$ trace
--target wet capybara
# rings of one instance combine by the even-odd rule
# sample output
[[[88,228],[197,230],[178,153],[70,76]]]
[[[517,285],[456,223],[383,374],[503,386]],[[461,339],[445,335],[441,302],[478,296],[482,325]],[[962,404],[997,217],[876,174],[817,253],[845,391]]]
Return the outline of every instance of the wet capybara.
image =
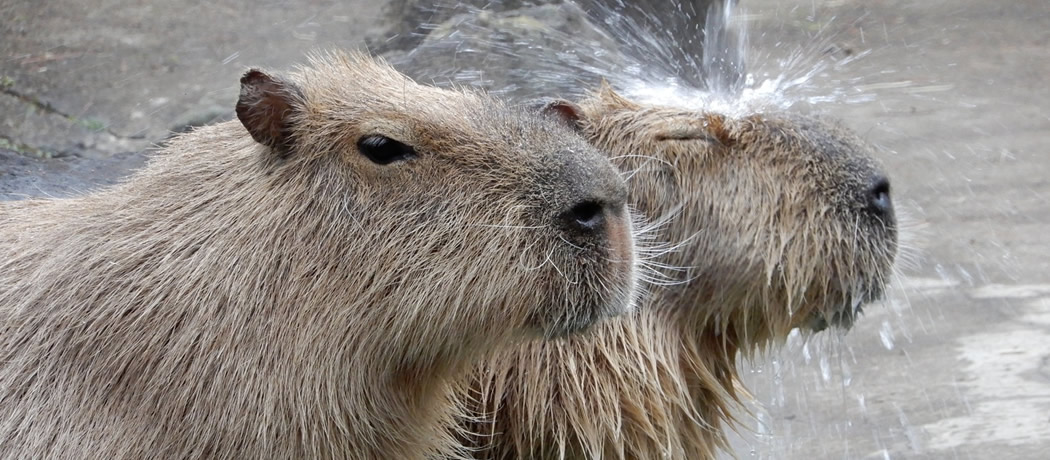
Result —
[[[533,343],[501,353],[476,370],[476,381],[463,398],[473,404],[478,417],[466,423],[458,435],[476,449],[475,458],[711,459],[726,442],[724,430],[732,421],[731,409],[739,402],[737,357],[785,340],[792,329],[821,330],[830,324],[848,327],[864,304],[880,297],[897,252],[897,226],[886,177],[872,157],[873,149],[847,129],[829,120],[778,111],[732,115],[701,110],[635,103],[606,86],[578,104],[555,100],[542,104],[542,111],[577,127],[597,148],[607,151],[629,179],[630,203],[661,226],[654,237],[673,245],[646,255],[652,265],[676,268],[653,278],[636,314],[602,323],[595,333],[555,343]]]
[[[202,128],[172,139],[144,169],[122,184],[74,198],[0,203],[0,458],[418,458],[446,454],[455,447],[444,426],[453,422],[455,386],[487,352],[532,336],[564,336],[630,307],[635,283],[634,243],[624,181],[607,157],[561,124],[479,94],[423,87],[363,53],[314,55],[309,64],[284,77],[253,69],[243,76],[236,120]]]

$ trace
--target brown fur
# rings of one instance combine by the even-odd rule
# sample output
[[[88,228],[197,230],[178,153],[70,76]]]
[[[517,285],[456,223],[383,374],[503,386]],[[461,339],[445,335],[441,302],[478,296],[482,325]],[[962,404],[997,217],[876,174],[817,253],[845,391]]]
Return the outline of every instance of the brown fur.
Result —
[[[819,119],[782,113],[759,113],[737,118],[721,114],[636,104],[606,88],[581,103],[578,124],[593,144],[610,153],[628,176],[632,205],[650,217],[666,221],[657,237],[678,245],[650,256],[656,264],[683,269],[669,280],[657,278],[636,315],[603,323],[595,333],[555,343],[535,343],[502,353],[477,370],[477,380],[466,398],[477,404],[478,418],[467,425],[466,441],[477,448],[476,458],[711,459],[725,443],[724,430],[738,401],[737,356],[785,339],[792,329],[828,322],[848,326],[856,313],[856,304],[878,298],[897,250],[893,212],[878,214],[869,207],[872,182],[882,177],[867,145],[846,129]],[[564,117],[565,107],[552,111]]]
[[[245,75],[237,120],[203,128],[172,140],[148,167],[121,185],[72,199],[11,202],[0,204],[0,458],[418,458],[450,452],[453,442],[443,430],[454,410],[454,380],[488,351],[531,335],[563,336],[628,307],[634,284],[634,248],[623,180],[607,158],[566,128],[481,95],[420,86],[368,56],[339,54],[316,57],[286,80],[253,71]],[[383,165],[371,163],[359,150],[357,140],[377,133],[413,146],[419,158]],[[585,201],[601,203],[604,220],[600,229],[586,233],[566,227],[565,211]]]

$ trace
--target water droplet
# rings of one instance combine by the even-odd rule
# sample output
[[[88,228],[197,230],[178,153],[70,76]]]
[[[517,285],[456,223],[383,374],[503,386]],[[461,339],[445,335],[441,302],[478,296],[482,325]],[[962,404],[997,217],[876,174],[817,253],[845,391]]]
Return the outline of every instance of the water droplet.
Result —
[[[822,379],[824,383],[830,382],[831,378],[831,370],[829,361],[828,357],[826,353],[821,355],[819,361],[819,365]]]
[[[894,347],[894,335],[892,327],[888,321],[883,321],[879,331],[880,339],[884,347],[888,350],[892,350]]]

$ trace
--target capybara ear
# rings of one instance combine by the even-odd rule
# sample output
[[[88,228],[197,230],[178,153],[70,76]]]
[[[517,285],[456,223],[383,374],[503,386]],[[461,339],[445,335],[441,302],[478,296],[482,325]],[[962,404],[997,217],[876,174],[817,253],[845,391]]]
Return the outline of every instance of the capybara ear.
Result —
[[[292,131],[292,117],[301,105],[302,97],[300,91],[294,84],[271,76],[258,69],[250,69],[240,80],[241,86],[239,99],[236,106],[236,111],[238,118],[254,140],[273,149],[280,156],[286,155],[293,146]]]
[[[542,98],[531,101],[526,104],[530,111],[536,112],[561,122],[575,130],[581,129],[581,120],[585,117],[582,108],[576,104],[567,100],[550,98]]]
[[[598,89],[591,93],[598,101],[603,109],[610,110],[631,110],[633,111],[642,110],[641,106],[623,97],[614,90],[607,80],[603,79]]]
[[[705,117],[704,123],[710,133],[723,145],[728,147],[732,146],[737,142],[727,125],[725,116],[718,114],[710,114]]]

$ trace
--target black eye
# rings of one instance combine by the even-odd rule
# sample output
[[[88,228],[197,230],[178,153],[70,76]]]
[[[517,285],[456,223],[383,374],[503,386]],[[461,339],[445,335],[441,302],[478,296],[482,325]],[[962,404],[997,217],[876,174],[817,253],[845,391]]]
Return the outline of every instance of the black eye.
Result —
[[[414,148],[408,145],[381,135],[372,135],[361,138],[357,144],[359,151],[373,162],[380,165],[384,165],[417,157],[418,155]]]

